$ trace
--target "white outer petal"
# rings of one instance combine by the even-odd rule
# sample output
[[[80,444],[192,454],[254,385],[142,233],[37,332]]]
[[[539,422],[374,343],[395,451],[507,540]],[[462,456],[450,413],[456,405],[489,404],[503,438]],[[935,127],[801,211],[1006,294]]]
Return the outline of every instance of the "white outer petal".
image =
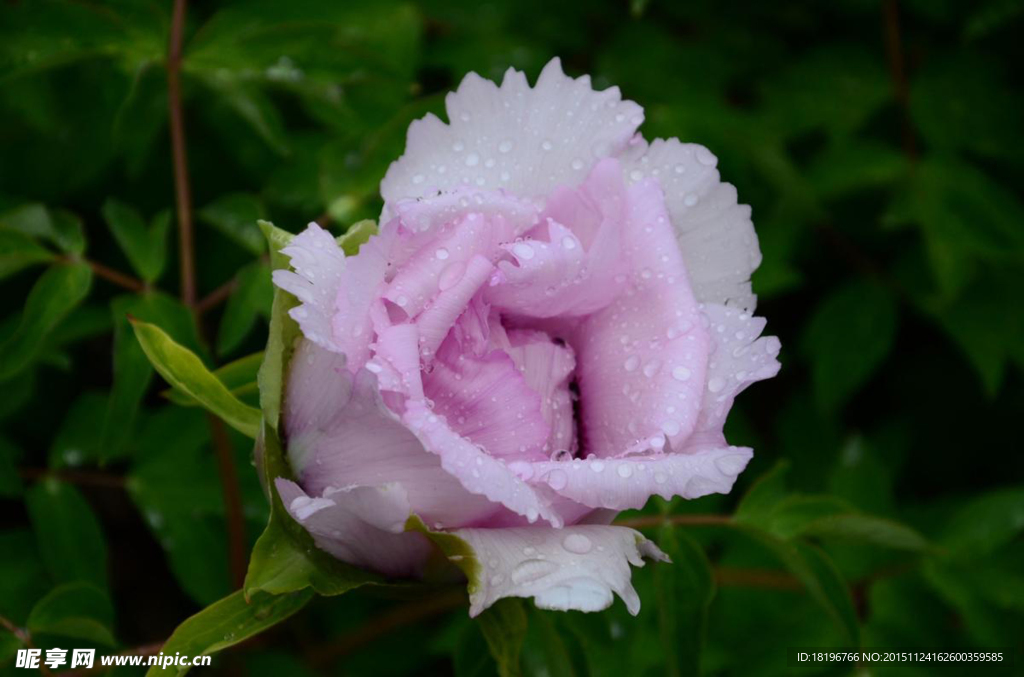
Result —
[[[290,258],[292,270],[275,270],[272,275],[275,285],[295,296],[302,303],[289,311],[289,315],[298,323],[304,336],[323,348],[333,352],[345,352],[341,344],[334,338],[332,324],[337,294],[346,265],[345,254],[329,233],[314,222],[308,225],[307,229],[296,235],[281,252]]]
[[[539,608],[558,610],[601,611],[612,604],[613,592],[622,598],[631,614],[639,613],[640,600],[631,583],[631,566],[644,566],[643,557],[668,562],[668,557],[652,542],[635,530],[623,526],[583,525],[558,529],[542,527],[527,527],[496,529],[461,529],[453,532],[472,547],[480,564],[477,580],[470,580],[470,615],[475,616],[503,597],[532,597]]]
[[[735,188],[730,184],[721,182],[717,167],[717,158],[706,148],[697,144],[686,144],[674,139],[636,143],[622,159],[626,182],[634,183],[648,177],[657,178],[664,192],[667,210],[676,231],[695,297],[701,302],[722,304],[750,311],[756,307],[756,297],[751,291],[750,276],[762,260],[749,206],[739,204]]]
[[[381,184],[381,194],[386,204],[402,199],[424,197],[466,186],[490,189],[505,189],[522,198],[548,195],[556,186],[573,186],[581,182],[597,159],[616,155],[625,149],[643,119],[643,109],[634,102],[622,99],[617,86],[595,93],[588,75],[574,79],[564,75],[559,58],[548,63],[531,89],[523,73],[509,68],[500,86],[473,73],[467,74],[457,90],[445,98],[449,125],[431,114],[410,124],[405,154],[392,164]],[[386,205],[381,222],[393,216]]]

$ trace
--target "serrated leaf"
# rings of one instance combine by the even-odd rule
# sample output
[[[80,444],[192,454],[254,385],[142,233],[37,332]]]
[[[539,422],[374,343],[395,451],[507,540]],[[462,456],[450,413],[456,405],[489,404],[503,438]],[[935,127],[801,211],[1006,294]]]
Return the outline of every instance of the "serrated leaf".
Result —
[[[839,408],[868,380],[890,351],[896,334],[897,308],[893,294],[879,285],[868,281],[856,280],[829,294],[817,308],[805,332],[803,345],[812,358],[812,376],[818,405],[828,412]]]
[[[163,272],[166,261],[166,244],[170,223],[170,212],[163,212],[155,217],[152,224],[148,227],[139,213],[130,206],[112,198],[108,198],[101,209],[109,228],[134,269],[145,282],[155,282]]]
[[[27,493],[26,500],[29,516],[38,540],[39,550],[47,569],[54,580],[61,582],[86,582],[105,589],[107,552],[105,542],[99,523],[88,504],[76,488],[51,478],[36,483]]]
[[[86,641],[92,644],[100,644],[110,647],[117,644],[112,632],[114,610],[108,595],[102,590],[90,584],[84,583],[70,583],[56,587],[34,606],[27,621],[27,629],[35,635],[46,634]]]
[[[162,648],[164,654],[181,654],[194,657],[210,655],[244,641],[285,620],[303,608],[313,596],[312,590],[281,595],[271,595],[260,593],[247,598],[243,591],[238,591],[211,605],[184,621],[174,632]],[[188,672],[189,666],[169,666],[165,668],[151,667],[147,673],[147,677],[169,673],[182,675]]]
[[[260,411],[241,402],[212,374],[195,354],[174,341],[159,327],[139,320],[133,320],[132,325],[137,338],[150,361],[163,378],[172,386],[181,390],[198,401],[212,413],[223,419],[226,423],[248,437],[255,439],[260,429]]]
[[[87,296],[91,284],[92,274],[88,266],[82,263],[57,264],[47,269],[37,281],[30,292],[17,330],[0,347],[0,379],[7,379],[28,366],[41,348],[46,337],[65,316]]]

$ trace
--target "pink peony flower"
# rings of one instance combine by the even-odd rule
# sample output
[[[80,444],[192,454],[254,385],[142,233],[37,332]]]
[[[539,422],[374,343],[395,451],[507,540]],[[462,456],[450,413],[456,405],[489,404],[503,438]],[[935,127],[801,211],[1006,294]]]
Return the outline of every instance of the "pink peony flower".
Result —
[[[276,271],[273,281],[302,301],[292,312],[304,335],[289,368],[283,421],[288,456],[299,483],[277,479],[277,488],[289,513],[311,533],[320,548],[347,562],[395,576],[418,576],[433,548],[428,538],[405,527],[413,514],[432,529],[457,535],[473,549],[477,565],[460,562],[469,575],[472,615],[505,596],[533,597],[540,608],[592,610],[607,608],[616,592],[634,615],[640,608],[628,565],[643,566],[642,557],[666,559],[658,548],[633,529],[609,525],[618,511],[643,507],[651,496],[694,498],[729,491],[753,451],[728,445],[721,430],[734,398],[746,385],[777,373],[778,339],[758,338],[766,321],[751,316],[755,302],[748,279],[761,260],[748,206],[739,205],[734,187],[720,181],[715,156],[704,147],[670,139],[648,143],[637,133],[644,111],[613,88],[596,93],[588,77],[568,78],[554,59],[531,88],[523,74],[509,69],[500,87],[471,73],[446,100],[449,125],[430,115],[410,125],[405,155],[393,163],[382,183],[381,231],[348,259],[329,234],[313,223],[284,249],[295,271]]]

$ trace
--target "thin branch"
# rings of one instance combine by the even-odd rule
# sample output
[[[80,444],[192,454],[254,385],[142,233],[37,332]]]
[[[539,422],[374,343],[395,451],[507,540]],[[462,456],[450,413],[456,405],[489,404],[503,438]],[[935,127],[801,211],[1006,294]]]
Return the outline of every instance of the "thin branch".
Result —
[[[43,468],[22,468],[17,471],[21,479],[43,479],[51,477],[71,484],[98,487],[123,489],[125,485],[125,478],[121,476],[107,473],[85,470],[54,470]]]
[[[313,665],[320,667],[328,665],[337,659],[393,631],[431,617],[439,615],[465,605],[465,593],[459,589],[420,601],[400,606],[371,620],[356,631],[343,636],[311,653],[310,660]]]
[[[228,299],[237,287],[237,282],[236,278],[232,278],[198,301],[195,307],[195,312],[200,315],[210,310]]]
[[[183,302],[190,308],[195,305],[196,298],[193,230],[190,189],[187,162],[184,121],[181,94],[180,69],[186,7],[186,0],[174,0],[167,64],[168,101],[179,236],[181,292]]]
[[[232,580],[235,588],[241,588],[245,578],[247,562],[244,518],[236,466],[232,447],[223,422],[213,414],[207,414],[214,448],[216,453],[224,500],[227,523],[230,567]]]
[[[7,630],[13,635],[26,647],[30,649],[35,649],[36,647],[33,642],[29,631],[18,626],[6,617],[0,615],[0,625]],[[41,674],[48,675],[52,673],[48,666],[41,662],[38,668]]]
[[[126,289],[136,292],[140,292],[145,291],[148,287],[146,283],[138,279],[123,273],[92,260],[82,259],[80,261],[86,264],[96,276]]]
[[[903,113],[902,133],[904,149],[911,163],[915,163],[918,156],[910,109],[909,94],[909,88],[903,55],[899,17],[898,0],[885,0],[882,4],[883,18],[886,46],[889,68],[895,91],[895,95]]]
[[[715,580],[718,585],[724,587],[747,587],[792,590],[801,590],[805,587],[798,579],[791,575],[782,571],[766,569],[751,569],[724,567],[719,567],[714,569]]]
[[[701,526],[718,525],[726,525],[732,522],[731,517],[726,515],[700,514],[692,514],[690,515],[653,515],[617,520],[613,523],[618,526],[624,526],[636,529],[659,527],[667,524],[676,525]]]

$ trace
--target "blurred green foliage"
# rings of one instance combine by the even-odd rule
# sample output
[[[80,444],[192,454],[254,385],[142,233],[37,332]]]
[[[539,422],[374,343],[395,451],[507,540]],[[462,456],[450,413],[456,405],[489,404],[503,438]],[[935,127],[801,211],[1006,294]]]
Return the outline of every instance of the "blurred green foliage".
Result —
[[[225,596],[204,618],[209,646],[228,646],[288,616],[287,622],[214,660],[215,668],[258,675],[454,673],[556,675],[650,674],[787,675],[786,646],[991,648],[1024,646],[1024,458],[1018,452],[1024,364],[1024,98],[1020,70],[1024,3],[1002,0],[809,3],[485,0],[481,2],[213,1],[189,5],[181,66],[190,181],[194,200],[199,313],[177,301],[179,283],[166,69],[172,2],[155,0],[13,0],[0,5],[0,299],[0,617],[0,672],[28,636],[39,648],[89,646],[116,652],[163,641],[187,616]],[[153,371],[127,317],[156,325],[220,378],[225,389],[252,406],[272,295],[261,217],[295,231],[314,218],[337,229],[379,213],[378,181],[402,150],[408,122],[443,107],[443,95],[469,70],[497,79],[509,65],[534,75],[557,54],[571,74],[591,73],[598,87],[616,85],[648,110],[643,133],[704,143],[719,155],[722,174],[752,206],[765,260],[753,280],[769,330],[782,338],[784,370],[740,397],[730,421],[730,440],[758,451],[732,496],[649,504],[647,516],[672,515],[680,524],[651,530],[676,564],[648,567],[633,574],[645,608],[634,620],[619,603],[600,615],[542,613],[517,601],[501,604],[477,624],[444,599],[387,599],[359,591],[306,604],[307,593],[257,599],[247,608],[232,591],[225,502],[208,419],[181,383],[170,393]],[[229,430],[247,549],[267,523],[268,508],[250,459],[251,440]],[[891,665],[871,672],[898,675],[963,674],[962,665]],[[800,674],[848,674],[819,664]]]

